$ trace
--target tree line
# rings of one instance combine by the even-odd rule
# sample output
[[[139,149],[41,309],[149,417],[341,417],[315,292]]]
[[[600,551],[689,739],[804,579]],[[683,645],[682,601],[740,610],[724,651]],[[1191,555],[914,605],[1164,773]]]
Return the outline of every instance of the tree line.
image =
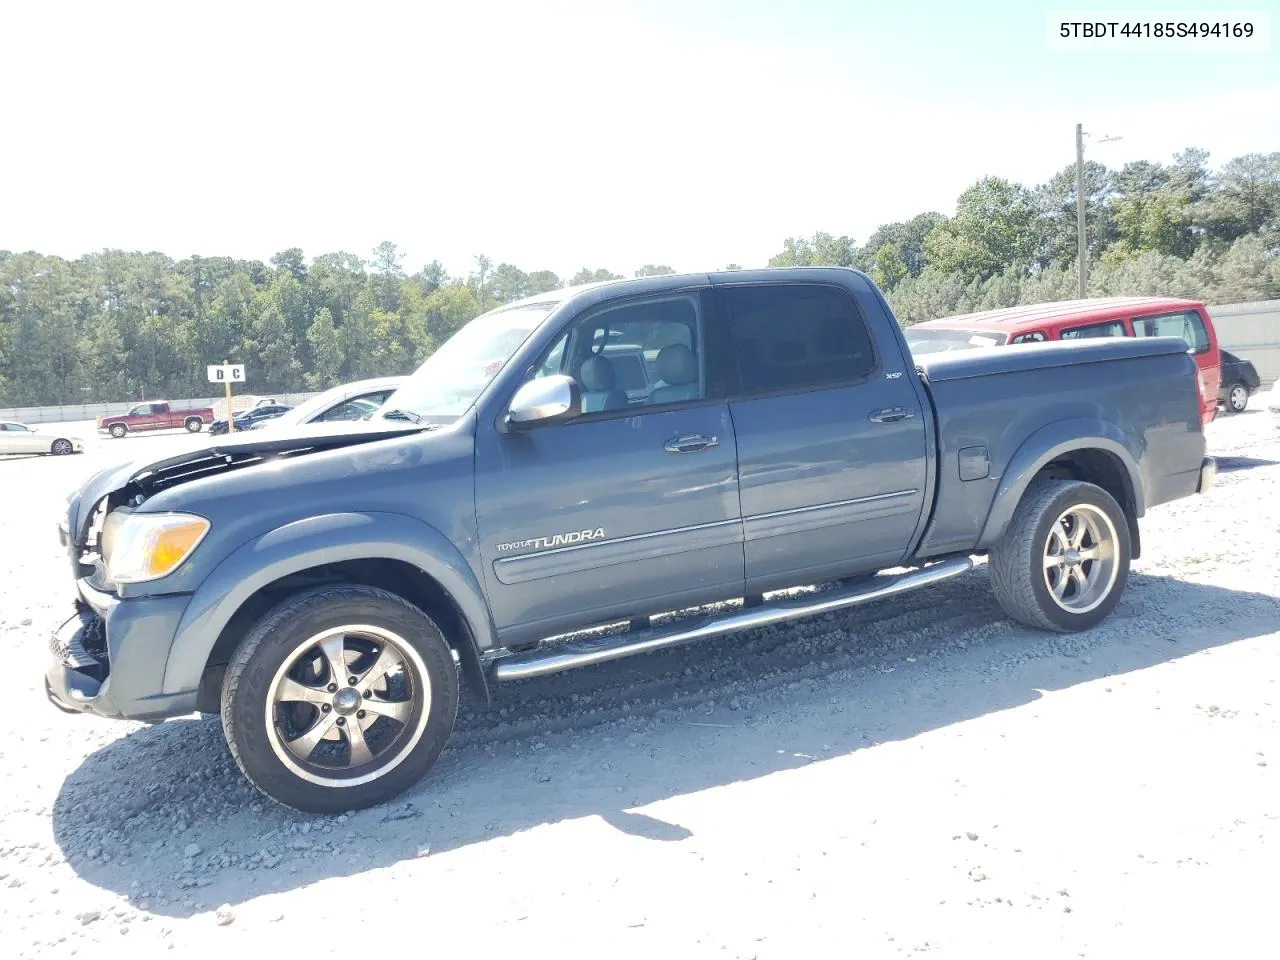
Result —
[[[307,259],[297,247],[280,252],[267,263],[223,257],[172,259],[162,254],[107,250],[71,260],[35,253],[0,252],[0,406],[10,406],[200,396],[209,392],[204,365],[224,359],[249,364],[253,393],[317,390],[364,377],[409,372],[466,322],[491,307],[562,286],[621,277],[606,269],[584,268],[568,279],[479,256],[467,276],[450,276],[437,260],[409,273],[394,242],[383,242],[366,258],[342,251]],[[1085,165],[1090,295],[1155,294],[1187,296],[1213,303],[1280,297],[1280,153],[1247,155],[1211,170],[1205,150],[1188,149],[1166,164],[1138,161],[1113,171],[1094,161]],[[788,238],[769,265],[843,265],[865,270],[879,283],[903,323],[993,307],[1076,297],[1075,170],[1070,166],[1033,188],[996,177],[983,178],[959,195],[954,217],[931,211],[878,228],[864,243],[827,233]],[[671,266],[650,263],[633,272],[637,276],[673,273]]]
[[[1089,296],[1170,295],[1221,303],[1280,297],[1280,152],[1239,156],[1213,171],[1206,151],[1190,147],[1166,164],[1136,160],[1115,171],[1091,160],[1084,165]],[[959,195],[954,217],[926,211],[907,221],[880,226],[861,246],[849,237],[826,234],[787,239],[771,266],[834,264],[861,268],[875,279],[903,324],[972,311],[1078,297],[1076,171],[1071,164],[1034,189],[999,177],[984,177]]]

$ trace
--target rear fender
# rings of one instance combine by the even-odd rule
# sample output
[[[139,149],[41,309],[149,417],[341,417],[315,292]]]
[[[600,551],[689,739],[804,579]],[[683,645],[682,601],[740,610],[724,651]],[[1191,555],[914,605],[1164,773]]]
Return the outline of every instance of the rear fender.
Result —
[[[466,630],[455,639],[466,677],[482,686],[478,692],[487,700],[487,689],[480,666],[480,651],[493,647],[497,638],[481,588],[468,564],[452,542],[435,529],[409,516],[387,513],[339,513],[307,518],[283,526],[247,542],[225,558],[195,591],[179,625],[164,671],[164,692],[195,691],[220,634],[240,607],[260,589],[287,576],[329,564],[355,560],[397,560],[413,565],[435,580],[455,603]]]
[[[1035,432],[1025,440],[1012,457],[1001,478],[977,546],[979,550],[989,549],[1003,535],[1026,488],[1039,471],[1053,460],[1066,454],[1079,451],[1100,451],[1110,454],[1122,464],[1127,493],[1133,506],[1130,527],[1135,528],[1137,519],[1145,514],[1144,489],[1140,467],[1122,431],[1113,423],[1096,418],[1073,418],[1048,424]]]

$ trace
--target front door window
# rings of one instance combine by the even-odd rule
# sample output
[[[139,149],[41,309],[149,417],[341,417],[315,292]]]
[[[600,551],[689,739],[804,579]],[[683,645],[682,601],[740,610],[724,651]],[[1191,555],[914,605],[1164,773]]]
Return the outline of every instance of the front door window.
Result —
[[[680,293],[602,308],[591,313],[571,326],[553,345],[530,378],[566,373],[578,382],[582,396],[582,413],[609,415],[643,408],[698,401],[710,396],[701,297],[695,293]]]

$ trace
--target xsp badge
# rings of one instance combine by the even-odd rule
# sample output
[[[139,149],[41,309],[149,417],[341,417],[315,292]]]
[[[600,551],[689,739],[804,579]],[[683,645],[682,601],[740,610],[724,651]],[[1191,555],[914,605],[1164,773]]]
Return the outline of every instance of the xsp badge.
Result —
[[[603,527],[593,530],[585,530],[559,534],[548,537],[542,537],[512,542],[498,544],[496,548],[498,552],[507,552],[518,549],[531,548],[542,550],[582,543],[604,537]]]

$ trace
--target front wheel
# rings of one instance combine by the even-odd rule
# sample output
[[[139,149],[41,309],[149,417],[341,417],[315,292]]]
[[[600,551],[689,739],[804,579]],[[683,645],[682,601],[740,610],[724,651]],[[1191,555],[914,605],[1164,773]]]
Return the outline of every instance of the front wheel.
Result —
[[[1235,413],[1240,413],[1245,411],[1247,407],[1249,398],[1249,391],[1245,384],[1237,382],[1230,387],[1228,391],[1227,402],[1228,407]]]
[[[110,435],[114,438],[118,439],[122,438],[127,434],[128,430],[126,424],[113,424],[109,429]]]
[[[229,664],[222,688],[221,719],[228,745],[241,771],[262,793],[282,804],[307,812],[334,813],[367,807],[389,800],[419,781],[436,759],[453,729],[459,698],[458,675],[452,653],[440,629],[425,612],[390,592],[362,585],[324,586],[293,595],[265,615],[249,632]]]
[[[66,438],[59,438],[54,440],[51,446],[51,454],[59,456],[63,456],[71,454],[73,450],[72,444]]]
[[[1103,620],[1116,606],[1126,586],[1130,563],[1131,543],[1127,520],[1117,501],[1102,488],[1084,481],[1043,478],[1033,481],[1024,494],[1003,537],[989,553],[989,567],[992,585],[999,603],[1009,616],[1029,626],[1060,632],[1086,630]]]

